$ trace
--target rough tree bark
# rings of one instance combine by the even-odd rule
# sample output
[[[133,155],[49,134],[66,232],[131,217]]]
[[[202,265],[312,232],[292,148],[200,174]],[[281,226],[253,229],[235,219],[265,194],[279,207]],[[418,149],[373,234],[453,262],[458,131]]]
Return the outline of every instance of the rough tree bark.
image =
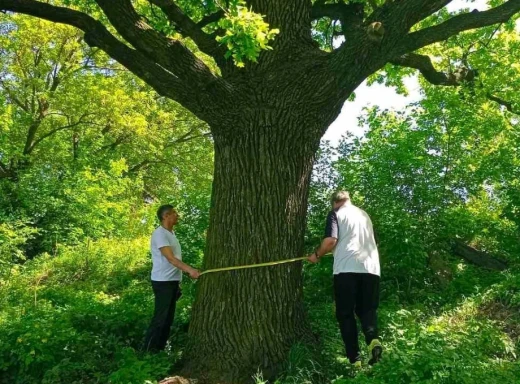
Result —
[[[215,141],[215,167],[210,225],[205,256],[205,266],[214,267],[255,263],[299,256],[303,254],[302,249],[308,187],[314,152],[318,143],[304,143],[293,136],[296,131],[278,123],[274,126],[264,123],[252,122],[247,129],[255,132],[228,140],[217,137]],[[291,264],[258,270],[246,270],[212,275],[202,278],[199,284],[198,301],[194,309],[190,327],[191,345],[189,371],[209,373],[209,380],[239,382],[259,369],[269,373],[286,357],[287,349],[305,333],[306,325],[302,305],[301,264]],[[263,113],[255,118],[264,119],[268,113]],[[271,131],[271,135],[265,135],[265,130]]]
[[[430,82],[441,85],[458,85],[449,76],[436,70],[429,60],[416,56],[416,50],[464,31],[506,21],[520,10],[520,0],[510,0],[488,11],[468,13],[453,17],[434,26],[410,32],[411,27],[448,4],[451,0],[433,0],[371,1],[352,3],[303,0],[247,0],[247,5],[265,17],[271,28],[281,29],[271,50],[262,53],[257,64],[247,64],[245,69],[238,69],[223,58],[223,50],[210,35],[201,30],[205,23],[217,19],[221,15],[208,15],[197,22],[189,18],[174,0],[149,0],[163,12],[185,37],[191,38],[203,52],[213,57],[220,70],[220,75],[215,74],[183,44],[156,31],[135,10],[130,0],[94,0],[127,44],[115,36],[99,21],[84,13],[32,0],[0,0],[0,10],[19,12],[74,26],[84,31],[86,42],[103,50],[149,84],[161,95],[176,100],[210,125],[215,142],[215,173],[210,222],[204,268],[210,268],[243,264],[301,256],[309,179],[314,155],[325,129],[339,113],[343,103],[364,79],[388,63],[415,68],[421,71]],[[294,264],[250,271],[241,271],[204,276],[201,280],[191,322],[187,372],[212,382],[245,383],[259,368],[273,374],[283,361],[289,348],[306,330],[302,306],[301,265]],[[346,43],[332,52],[321,51],[311,37],[313,19],[329,17],[340,22]]]
[[[215,166],[210,227],[208,233],[204,267],[220,267],[284,259],[303,255],[303,240],[309,181],[315,153],[319,144],[319,134],[308,135],[309,124],[313,121],[302,111],[298,118],[279,109],[255,109],[233,124],[240,127],[240,133],[233,135],[215,135]],[[301,264],[288,264],[264,269],[238,271],[206,276],[199,283],[198,300],[194,308],[190,327],[191,349],[188,353],[188,372],[199,371],[211,381],[241,382],[259,369],[266,375],[271,375],[286,357],[289,347],[308,331],[302,305]]]

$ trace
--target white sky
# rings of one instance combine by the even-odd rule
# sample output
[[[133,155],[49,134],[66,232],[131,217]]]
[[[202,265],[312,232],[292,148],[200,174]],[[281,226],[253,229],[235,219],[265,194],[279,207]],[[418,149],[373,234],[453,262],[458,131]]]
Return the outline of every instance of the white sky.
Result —
[[[322,140],[328,140],[335,146],[346,132],[351,132],[362,137],[366,127],[358,127],[358,118],[362,113],[363,108],[369,106],[378,106],[382,109],[402,109],[407,105],[415,101],[420,100],[421,96],[419,92],[420,89],[417,77],[404,79],[408,90],[409,96],[398,95],[393,88],[389,88],[379,84],[375,84],[369,87],[364,83],[355,91],[356,97],[355,101],[345,103],[341,112],[336,121],[331,124]],[[456,0],[451,3],[447,7],[449,11],[455,11],[464,8],[477,9],[481,11],[488,9],[487,0]]]

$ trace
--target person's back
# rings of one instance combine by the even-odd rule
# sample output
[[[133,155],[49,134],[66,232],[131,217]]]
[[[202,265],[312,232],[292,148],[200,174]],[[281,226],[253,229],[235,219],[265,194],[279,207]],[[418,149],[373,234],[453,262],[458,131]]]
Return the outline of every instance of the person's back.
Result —
[[[369,364],[375,364],[380,360],[383,351],[382,346],[378,338],[377,319],[377,310],[379,303],[379,291],[380,273],[379,254],[376,245],[372,223],[367,213],[350,203],[350,197],[348,191],[338,191],[331,196],[332,210],[328,213],[325,231],[325,235],[320,245],[313,254],[308,256],[309,261],[315,263],[323,256],[333,250],[334,254],[334,291],[336,306],[336,316],[345,347],[346,355],[351,363],[358,367],[361,367],[361,357],[358,340],[358,334],[355,314],[360,320],[369,352]]]
[[[338,274],[343,272],[364,273],[368,273],[380,276],[379,255],[375,241],[372,223],[367,213],[349,202],[348,202],[335,211],[338,230],[338,241],[334,250],[334,274]]]

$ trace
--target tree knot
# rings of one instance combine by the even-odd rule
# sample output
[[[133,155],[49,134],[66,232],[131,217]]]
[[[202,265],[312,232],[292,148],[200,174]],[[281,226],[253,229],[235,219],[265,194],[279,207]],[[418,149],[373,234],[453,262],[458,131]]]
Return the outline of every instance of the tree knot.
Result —
[[[377,21],[372,23],[367,27],[367,32],[369,39],[376,42],[380,42],[383,38],[385,31],[385,30],[384,26],[382,22]]]

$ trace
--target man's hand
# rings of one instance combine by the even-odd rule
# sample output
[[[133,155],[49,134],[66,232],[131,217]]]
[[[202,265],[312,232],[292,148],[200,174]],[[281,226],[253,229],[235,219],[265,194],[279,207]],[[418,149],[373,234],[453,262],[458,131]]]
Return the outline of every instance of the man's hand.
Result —
[[[318,248],[316,249],[314,253],[307,256],[308,261],[312,263],[318,263],[323,256],[332,251],[335,247],[337,243],[337,238],[333,237],[327,237],[322,240],[322,242]]]
[[[192,268],[188,271],[189,276],[193,279],[197,279],[199,278],[201,274],[199,270]]]
[[[314,264],[319,262],[319,260],[316,255],[316,253],[314,253],[312,254],[307,256],[307,258],[309,262],[314,263]]]

